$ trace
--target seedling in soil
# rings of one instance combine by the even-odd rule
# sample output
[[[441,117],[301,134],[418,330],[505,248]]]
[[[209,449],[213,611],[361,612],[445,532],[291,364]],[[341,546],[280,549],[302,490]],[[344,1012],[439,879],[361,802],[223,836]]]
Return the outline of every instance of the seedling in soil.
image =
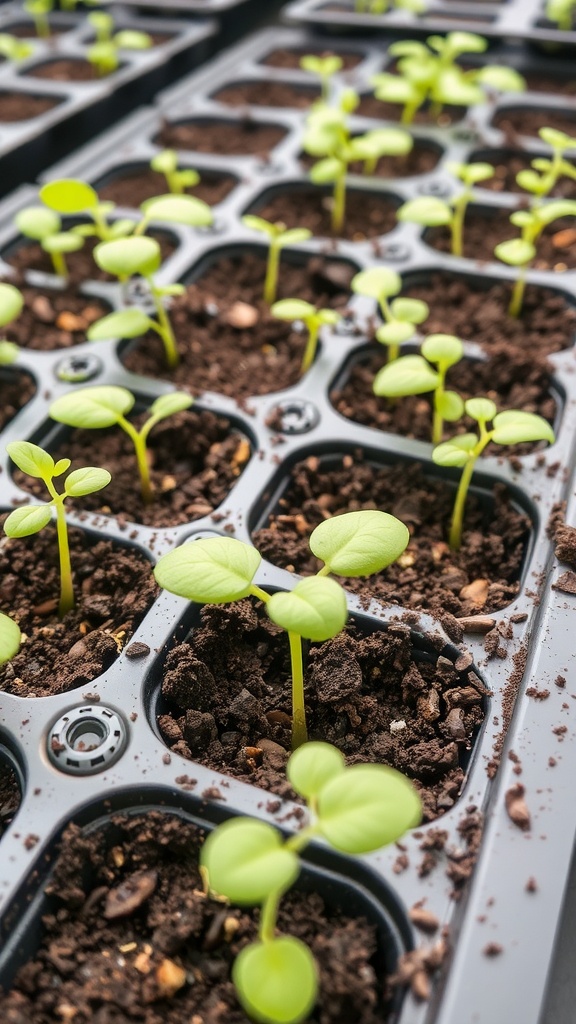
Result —
[[[555,435],[549,423],[538,415],[518,410],[508,410],[498,413],[496,405],[489,398],[473,398],[465,402],[465,413],[478,423],[479,433],[465,433],[439,445],[433,450],[432,459],[438,465],[448,467],[464,467],[456,495],[449,535],[449,545],[454,550],[459,550],[461,544],[465,503],[477,460],[491,441],[500,445],[511,445],[523,442],[545,440],[551,443],[555,442]],[[487,427],[492,421],[492,429]]]
[[[287,229],[285,224],[281,222],[272,223],[254,215],[244,215],[241,222],[249,229],[263,233],[269,238],[269,248],[263,295],[264,301],[270,306],[275,302],[277,294],[279,268],[281,251],[284,247],[301,243],[308,240],[311,236],[311,230],[304,228]]]
[[[387,268],[375,267],[360,272],[352,279],[351,289],[357,294],[374,299],[378,302],[381,314],[385,323],[376,330],[376,339],[388,348],[388,359],[390,363],[398,358],[400,345],[413,337],[417,326],[425,321],[429,314],[429,307],[420,300],[400,297],[389,303],[389,299],[399,294],[402,286],[402,281],[399,274]]]
[[[17,288],[10,284],[0,283],[0,328],[5,327],[19,316],[22,310],[24,302],[23,296]],[[9,365],[14,362],[17,357],[19,350],[17,345],[5,339],[0,339],[0,366],[5,365]]]
[[[125,388],[114,386],[95,386],[69,392],[52,403],[48,412],[54,420],[76,428],[99,429],[118,425],[128,435],[134,446],[140,480],[142,498],[145,503],[151,503],[154,496],[150,476],[146,443],[150,433],[155,425],[170,416],[187,409],[194,403],[192,397],[182,392],[176,392],[163,395],[156,399],[151,406],[149,418],[138,431],[126,417],[135,404],[135,396]]]
[[[574,14],[576,10],[576,0],[547,0],[545,8],[545,15],[548,20],[555,22],[557,27],[562,31],[571,31],[573,24]]]
[[[15,224],[22,235],[39,242],[42,249],[49,255],[52,262],[54,273],[66,281],[69,275],[66,259],[66,254],[77,251],[83,247],[84,240],[75,230],[63,231],[60,215],[40,205],[23,209],[15,217]]]
[[[329,99],[332,79],[343,68],[343,62],[342,58],[335,54],[330,54],[323,56],[313,55],[304,55],[300,60],[300,67],[304,70],[315,75],[320,79],[322,94],[321,98],[324,103],[327,103]]]
[[[280,900],[296,881],[301,869],[300,854],[313,838],[322,837],[335,849],[350,855],[367,853],[399,840],[406,831],[420,823],[422,811],[420,800],[414,787],[404,775],[383,765],[363,764],[346,767],[343,755],[328,743],[312,742],[295,751],[288,761],[287,776],[292,786],[308,803],[311,819],[309,824],[286,840],[275,827],[250,817],[229,819],[209,834],[201,853],[201,870],[207,894],[245,906],[260,905],[259,940],[244,946],[234,962],[232,976],[240,1003],[250,1018],[263,1024],[298,1024],[309,1016],[318,997],[318,970],[313,956],[307,945],[295,937],[276,934]]]
[[[17,623],[7,615],[0,613],[0,666],[13,658],[18,653],[21,643],[21,632]]]
[[[472,197],[474,185],[493,176],[494,167],[487,163],[462,164],[449,162],[446,169],[463,182],[464,189],[459,196],[449,202],[433,196],[421,197],[406,202],[397,210],[397,219],[402,222],[413,222],[425,227],[449,226],[451,234],[451,251],[453,255],[461,257],[463,253],[463,230],[465,214]]]
[[[531,168],[520,171],[516,176],[517,184],[533,196],[532,206],[537,206],[543,198],[549,196],[563,175],[572,180],[576,180],[576,167],[565,158],[566,151],[576,149],[576,139],[558,130],[548,127],[542,127],[538,133],[541,139],[550,146],[553,152],[552,159],[546,158],[537,158],[531,162]]]
[[[313,363],[316,353],[320,328],[325,325],[334,326],[341,318],[341,314],[331,309],[318,309],[308,302],[297,299],[286,299],[276,302],[271,309],[271,314],[279,319],[291,321],[302,321],[306,326],[308,333],[308,338],[301,364],[300,372],[302,376]]]
[[[95,68],[98,74],[103,77],[112,73],[118,69],[120,61],[119,50],[124,49],[144,50],[153,47],[153,40],[148,34],[140,31],[130,30],[121,31],[113,34],[114,24],[113,18],[105,12],[98,11],[88,15],[88,20],[96,32],[96,42],[88,48],[86,55],[87,59]]]
[[[406,10],[412,13],[417,14],[422,13],[426,8],[424,0],[355,0],[355,9],[356,13],[382,14],[394,9]]]
[[[335,580],[324,578],[330,573],[349,577],[370,575],[387,567],[401,555],[410,540],[408,530],[398,519],[384,512],[363,510],[336,516],[321,523],[311,534],[309,543],[312,553],[324,563],[317,575],[300,580],[291,591],[270,595],[252,582],[261,561],[260,553],[249,544],[227,537],[201,539],[177,548],[160,558],[154,571],[158,584],[173,593],[197,603],[226,604],[252,595],[262,600],[270,619],[288,632],[292,673],[292,749],[307,741],[302,639],[320,642],[334,637],[343,629],[347,618],[346,596],[342,587]]]
[[[111,477],[106,470],[95,467],[85,467],[74,471],[67,476],[62,493],[56,490],[54,480],[69,469],[71,460],[64,458],[55,463],[51,455],[39,446],[25,441],[16,441],[7,445],[6,449],[13,462],[25,473],[44,482],[52,500],[43,505],[24,505],[11,512],[4,524],[4,530],[8,537],[19,538],[40,532],[52,519],[55,512],[60,565],[60,594],[58,614],[61,618],[74,607],[74,595],[67,526],[64,505],[66,498],[84,496],[100,490],[110,483]]]
[[[444,389],[447,371],[462,359],[464,349],[461,340],[454,336],[443,334],[434,334],[427,337],[421,347],[421,355],[409,355],[400,358],[389,364],[379,371],[373,383],[374,394],[392,399],[433,392],[432,444],[439,445],[442,439],[445,419],[450,422],[459,420],[464,412],[464,402],[456,392]],[[435,364],[435,369],[431,368],[430,363]]]
[[[8,33],[0,33],[0,54],[7,59],[16,62],[24,60],[33,54],[34,48],[31,44]]]
[[[430,36],[425,43],[411,40],[394,42],[387,52],[397,59],[398,74],[380,73],[372,78],[376,99],[402,105],[401,123],[411,124],[416,114],[424,105],[429,104],[431,116],[436,119],[441,115],[443,106],[447,104],[467,107],[485,101],[485,90],[509,92],[523,91],[526,86],[525,79],[513,69],[500,65],[486,65],[479,69],[464,70],[456,61],[465,53],[483,53],[488,45],[488,40],[478,35],[466,32],[451,32],[444,36]]]
[[[48,38],[51,34],[48,14],[53,10],[54,4],[54,0],[24,0],[23,8],[30,16],[33,20],[36,34],[39,38]]]
[[[178,169],[178,155],[174,150],[165,149],[154,156],[149,164],[152,170],[165,176],[168,192],[175,195],[182,195],[187,188],[195,187],[200,181],[200,176],[195,169]]]
[[[518,276],[514,286],[508,313],[517,318],[521,315],[528,267],[537,254],[537,242],[545,227],[560,217],[576,215],[576,200],[554,200],[541,206],[536,206],[529,210],[517,210],[510,217],[510,222],[521,229],[521,237],[499,243],[495,248],[494,253],[497,258],[508,265],[519,268]]]

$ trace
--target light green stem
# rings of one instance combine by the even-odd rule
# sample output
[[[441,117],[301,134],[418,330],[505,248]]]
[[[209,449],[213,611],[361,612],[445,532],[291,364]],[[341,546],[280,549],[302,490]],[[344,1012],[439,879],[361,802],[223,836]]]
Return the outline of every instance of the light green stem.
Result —
[[[508,311],[511,316],[515,318],[519,318],[521,314],[526,284],[526,278],[528,263],[520,268],[517,280],[515,282]]]
[[[346,207],[346,167],[344,166],[335,181],[333,197],[332,222],[332,230],[334,234],[341,235],[344,226]]]
[[[270,595],[265,591],[256,585],[251,583],[250,592],[251,594],[256,597],[263,601],[265,605],[270,599]]]
[[[300,373],[302,375],[309,369],[313,362],[317,347],[318,337],[320,324],[313,319],[307,321],[308,333],[308,338],[301,364]]]
[[[169,369],[175,369],[179,364],[179,354],[176,342],[170,321],[167,313],[164,307],[161,296],[156,289],[151,278],[147,278],[155,306],[158,318],[157,331],[163,340],[167,365]]]
[[[54,251],[50,253],[54,271],[57,275],[66,279],[68,279],[69,275],[68,269],[64,254],[60,252]]]
[[[287,889],[281,888],[267,896],[263,903],[260,914],[259,937],[263,943],[274,941],[279,903]],[[284,848],[298,855],[319,831],[317,825],[309,825],[286,841]]]
[[[463,257],[463,227],[466,210],[471,197],[470,191],[466,190],[454,203],[451,225],[451,251],[454,256]]]
[[[269,306],[273,305],[276,299],[281,247],[276,239],[272,239],[270,243],[267,265],[263,296],[265,301]]]
[[[131,439],[134,447],[140,479],[141,490],[142,498],[145,504],[150,504],[153,500],[154,496],[151,481],[147,456],[146,437],[139,433],[133,425],[121,415],[118,420],[118,424]]]
[[[461,545],[465,505],[471,480],[477,460],[489,442],[493,433],[486,430],[485,423],[479,422],[480,436],[478,443],[471,451],[462,473],[458,487],[453,511],[449,537],[449,545],[452,550],[458,551]]]
[[[303,671],[302,638],[296,633],[288,630],[292,675],[292,747],[293,751],[307,741],[308,737],[306,723],[306,716],[304,698],[304,680]]]

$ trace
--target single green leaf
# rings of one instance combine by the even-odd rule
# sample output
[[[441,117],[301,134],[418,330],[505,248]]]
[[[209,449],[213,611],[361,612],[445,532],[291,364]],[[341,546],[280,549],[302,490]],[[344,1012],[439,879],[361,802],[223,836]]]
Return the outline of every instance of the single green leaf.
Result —
[[[313,955],[308,947],[300,940],[291,936],[284,936],[265,942],[256,942],[244,947],[233,963],[232,976],[242,1006],[250,1018],[262,1024],[298,1024],[308,1018],[316,1000],[318,987],[317,971]]]
[[[63,458],[58,460],[55,464],[54,469],[52,474],[53,478],[60,476],[68,470],[71,464],[71,460],[67,458]]]
[[[54,212],[41,206],[25,208],[17,213],[14,219],[15,225],[22,234],[29,238],[40,241],[50,235],[60,231],[61,223],[60,217]]]
[[[127,309],[107,315],[94,323],[87,329],[87,338],[91,341],[98,341],[116,338],[133,338],[145,334],[150,325],[150,319],[147,314],[138,309]]]
[[[381,128],[368,131],[362,136],[353,141],[357,142],[361,141],[367,156],[379,156],[383,155],[398,156],[409,154],[413,147],[413,139],[409,133],[399,128]]]
[[[555,440],[555,434],[550,424],[542,416],[518,410],[507,410],[494,416],[493,421],[494,428],[492,438],[495,443],[504,445],[530,441],[545,440],[552,444]]]
[[[78,214],[98,205],[98,196],[95,190],[88,184],[82,181],[74,179],[59,179],[43,186],[39,194],[42,201],[51,209],[61,214]]]
[[[78,497],[96,492],[107,486],[111,480],[111,474],[106,470],[96,467],[84,467],[70,473],[65,483],[65,491],[68,495]]]
[[[448,45],[450,52],[454,57],[462,53],[482,53],[487,49],[488,43],[487,39],[477,34],[463,31],[453,31],[448,34],[445,41]],[[431,44],[430,37],[427,41],[430,46]]]
[[[316,307],[310,303],[299,299],[285,299],[277,302],[272,305],[270,311],[273,316],[284,320],[293,321],[299,319],[305,321],[316,314]]]
[[[51,455],[40,447],[32,443],[24,441],[16,441],[8,444],[5,448],[13,462],[25,473],[35,478],[46,479],[52,476],[54,469],[54,461]]]
[[[274,224],[254,215],[245,215],[241,218],[243,225],[252,230],[263,232],[271,237],[275,237],[286,227],[283,225]]]
[[[567,149],[571,149],[576,148],[576,139],[556,129],[546,126],[540,128],[538,133],[541,139],[552,148],[563,151]]]
[[[441,199],[434,197],[421,197],[404,203],[397,211],[397,219],[402,222],[414,222],[422,226],[431,227],[446,225],[450,223],[453,215],[450,206]]]
[[[560,199],[551,201],[540,207],[535,211],[539,222],[547,225],[558,218],[566,216],[576,216],[576,201],[572,200],[562,200]]]
[[[412,323],[400,321],[393,321],[380,326],[375,333],[376,339],[382,344],[392,346],[400,345],[407,341],[414,335],[415,329]]]
[[[73,232],[59,232],[48,236],[43,239],[41,243],[44,250],[49,253],[68,253],[80,250],[83,246],[84,240],[81,236]]]
[[[298,582],[292,591],[274,593],[266,605],[267,613],[273,622],[285,629],[307,639],[319,642],[335,637],[344,627],[348,614],[345,594],[341,586],[334,580],[314,575]]]
[[[534,170],[528,169],[524,169],[516,174],[516,181],[519,187],[529,192],[538,194],[541,188],[543,179],[541,175]]]
[[[341,57],[335,54],[328,54],[325,56],[309,55],[305,55],[300,58],[299,64],[302,69],[325,78],[331,77],[343,68],[343,62]]]
[[[384,102],[398,103],[403,105],[414,101],[418,99],[418,93],[413,83],[410,81],[397,75],[387,74],[378,75],[379,80],[374,92],[375,98]]]
[[[298,244],[308,240],[312,236],[312,232],[306,228],[293,228],[295,229],[286,230],[281,233],[279,240],[283,248],[285,246]]]
[[[509,218],[511,223],[515,226],[522,228],[536,225],[536,211],[520,210],[516,210]]]
[[[109,230],[110,240],[113,240],[126,237],[132,234],[137,224],[132,220],[128,218],[120,218],[110,225]]]
[[[133,408],[135,401],[134,395],[126,389],[118,386],[110,385],[83,388],[69,392],[54,401],[49,408],[49,415],[57,421],[70,426],[91,429],[110,427],[116,423]]]
[[[422,355],[431,362],[442,365],[447,368],[451,367],[461,360],[464,353],[464,349],[462,341],[455,336],[444,334],[432,334],[427,337],[422,344],[421,349]]]
[[[350,286],[353,292],[379,301],[383,298],[387,298],[397,295],[402,286],[402,280],[397,272],[384,267],[373,267],[356,274],[352,279]]]
[[[486,65],[475,74],[475,80],[484,86],[494,89],[501,92],[523,92],[526,88],[526,82],[522,75],[512,68],[500,65]]]
[[[0,340],[0,366],[10,365],[15,361],[19,354],[19,346],[6,340]]]
[[[487,398],[479,397],[467,400],[465,404],[465,410],[467,415],[479,422],[488,422],[494,419],[497,412],[497,408],[494,402]]]
[[[150,412],[154,418],[159,418],[163,419],[189,408],[193,405],[193,399],[188,393],[176,391],[160,396],[153,402]]]
[[[52,519],[52,506],[48,504],[46,505],[34,505],[24,506],[14,510],[8,517],[4,524],[4,530],[8,537],[19,538],[31,535],[41,531]]]
[[[19,316],[23,308],[24,300],[22,293],[17,288],[12,285],[4,283],[0,283],[0,327],[3,327]]]
[[[428,362],[420,355],[408,355],[397,359],[382,368],[378,373],[373,383],[373,390],[376,395],[394,398],[433,392],[440,382],[440,377],[430,366]]]
[[[343,167],[342,161],[335,157],[327,157],[318,161],[310,170],[310,178],[314,184],[326,184],[335,181],[341,174]]]
[[[517,238],[500,243],[495,247],[494,252],[495,256],[503,262],[512,266],[523,266],[529,263],[536,255],[536,250],[533,244],[521,238]]]
[[[145,236],[124,238],[101,243],[94,249],[94,259],[100,268],[120,278],[127,278],[135,274],[150,275],[157,270],[161,262],[161,252],[159,243],[154,239]]]
[[[18,653],[21,641],[21,632],[17,623],[7,615],[0,613],[0,665],[8,661]]]
[[[208,873],[209,885],[211,890],[235,903],[246,905],[260,904],[271,892],[289,888],[299,875],[299,860],[296,854],[285,848],[281,834],[272,826],[263,822],[244,818],[231,818],[211,832],[202,848],[201,863]]]
[[[324,785],[317,797],[317,818],[323,836],[337,849],[350,854],[366,853],[399,840],[406,831],[420,824],[422,813],[422,805],[415,788],[405,776],[391,768],[374,764],[353,765]]]
[[[449,422],[454,422],[460,419],[464,413],[464,403],[461,397],[455,392],[449,390],[444,392],[437,398],[437,408],[440,415],[443,419]]]
[[[314,555],[325,563],[333,573],[349,577],[366,576],[382,570],[396,560],[405,549],[409,540],[409,531],[403,523],[390,514],[377,510],[359,510],[335,516],[319,524],[312,533],[309,540],[309,546]]]
[[[345,757],[337,748],[330,744],[318,741],[311,741],[305,743],[292,753],[286,768],[287,777],[293,788],[307,800],[316,796],[327,782],[345,770]]]
[[[160,558],[154,570],[155,577],[160,586],[177,595],[199,603],[224,603],[240,599],[250,594],[252,581],[261,561],[261,557],[257,550],[249,544],[227,537],[217,537],[192,541],[177,548]]]
[[[478,442],[478,438],[475,434],[467,433],[456,437],[447,442],[444,442],[438,445],[433,449],[432,458],[435,464],[447,467],[463,467],[467,462],[473,449]]]
[[[121,49],[143,50],[151,48],[154,44],[153,39],[149,34],[141,31],[133,30],[122,30],[115,34],[113,38],[114,43]]]
[[[140,208],[148,220],[163,221],[170,223],[177,223],[192,227],[203,227],[210,226],[213,222],[213,216],[211,208],[203,201],[193,196],[167,194],[162,196],[149,199],[142,203]]]
[[[390,306],[393,317],[397,320],[414,324],[421,324],[426,320],[429,314],[429,306],[423,301],[411,298],[400,297],[393,300]]]

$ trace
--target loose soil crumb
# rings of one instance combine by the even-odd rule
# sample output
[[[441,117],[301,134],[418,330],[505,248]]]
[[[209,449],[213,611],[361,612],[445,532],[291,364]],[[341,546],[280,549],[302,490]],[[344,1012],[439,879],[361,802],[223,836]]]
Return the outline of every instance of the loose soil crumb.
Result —
[[[553,540],[555,544],[555,554],[559,561],[576,569],[576,528],[565,523],[566,503],[562,502],[554,506],[548,524],[547,533]]]
[[[504,743],[512,717],[517,694],[525,673],[528,650],[524,644],[512,657],[514,667],[510,675],[503,694],[502,709],[502,728],[495,738],[492,757],[487,763],[486,770],[489,778],[493,778],[499,768]]]

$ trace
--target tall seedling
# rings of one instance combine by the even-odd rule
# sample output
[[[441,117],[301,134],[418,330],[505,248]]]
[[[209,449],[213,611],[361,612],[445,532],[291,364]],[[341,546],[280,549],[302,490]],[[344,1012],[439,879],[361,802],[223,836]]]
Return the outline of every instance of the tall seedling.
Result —
[[[269,247],[263,295],[264,301],[270,306],[276,301],[278,286],[278,278],[281,252],[284,247],[301,243],[308,240],[312,234],[309,229],[303,228],[287,229],[285,224],[281,222],[269,222],[262,218],[252,215],[244,215],[241,222],[249,229],[265,234],[269,240]]]
[[[429,312],[427,304],[417,299],[397,297],[392,302],[388,301],[399,294],[402,287],[402,279],[397,272],[384,267],[373,267],[358,273],[352,280],[351,288],[354,293],[376,300],[385,323],[376,330],[376,339],[388,348],[388,361],[392,362],[398,358],[400,345],[406,342],[415,334],[417,327],[427,319]]]
[[[521,236],[498,244],[493,252],[497,258],[508,265],[518,268],[518,275],[513,290],[508,313],[514,317],[519,317],[522,311],[528,267],[537,255],[537,243],[544,229],[556,219],[566,216],[576,216],[576,201],[568,200],[553,200],[545,204],[536,206],[529,210],[517,210],[510,217],[510,222],[521,229]]]
[[[426,227],[448,226],[451,234],[451,253],[456,256],[463,256],[463,231],[465,214],[471,198],[474,185],[492,177],[494,172],[493,166],[487,163],[460,164],[451,162],[447,164],[447,169],[463,182],[464,190],[454,199],[448,202],[436,197],[419,197],[404,204],[397,210],[398,220],[402,222],[413,222]]]

